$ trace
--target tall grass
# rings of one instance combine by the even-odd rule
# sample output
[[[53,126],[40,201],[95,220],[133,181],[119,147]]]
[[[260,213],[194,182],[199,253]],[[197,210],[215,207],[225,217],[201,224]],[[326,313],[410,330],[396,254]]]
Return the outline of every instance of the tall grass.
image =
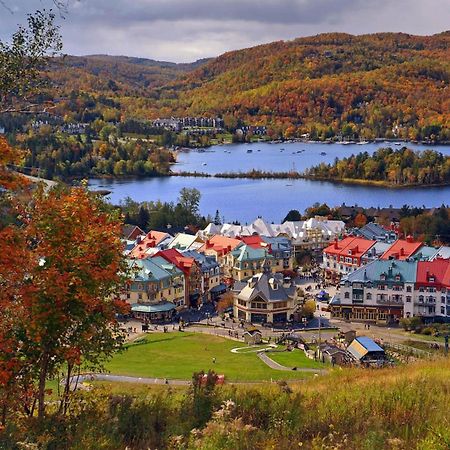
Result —
[[[164,387],[132,389],[128,394],[116,386],[113,392],[104,385],[90,392],[80,393],[69,416],[62,422],[53,422],[51,418],[44,424],[16,422],[14,429],[4,430],[0,448],[20,448],[15,444],[25,429],[28,443],[41,442],[37,448],[104,449],[200,449],[207,450],[230,449],[314,449],[360,449],[365,450],[394,449],[441,450],[450,449],[450,358],[420,362],[396,368],[376,369],[335,369],[325,376],[295,384],[282,383],[259,385],[226,386],[210,390],[194,389],[176,391]]]

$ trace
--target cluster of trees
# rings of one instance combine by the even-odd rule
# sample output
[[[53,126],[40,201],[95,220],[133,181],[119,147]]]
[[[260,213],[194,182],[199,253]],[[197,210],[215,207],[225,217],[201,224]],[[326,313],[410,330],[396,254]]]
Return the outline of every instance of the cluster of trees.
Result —
[[[425,212],[422,210],[414,210],[404,206],[402,209],[402,216],[400,220],[400,229],[404,235],[411,235],[430,244],[450,244],[450,209],[445,206],[442,206],[434,210],[430,213]]]
[[[178,229],[182,229],[186,227],[192,227],[195,229],[203,228],[209,223],[214,220],[210,217],[201,217],[199,210],[201,195],[200,191],[194,188],[184,188],[180,190],[179,196],[176,202],[147,201],[139,203],[129,197],[122,201],[119,206],[124,216],[125,223],[137,225],[142,229],[146,231],[151,229],[155,230],[168,229],[169,233],[171,228]]]
[[[141,140],[123,140],[117,137],[116,128],[111,125],[104,125],[99,131],[97,136],[95,130],[87,129],[84,135],[71,135],[55,132],[50,125],[43,125],[38,131],[29,130],[27,133],[16,135],[14,139],[21,147],[27,150],[23,163],[25,167],[39,168],[41,176],[51,179],[56,178],[65,179],[73,177],[112,176],[155,176],[167,174],[175,158],[172,152]]]
[[[336,180],[350,179],[359,180],[382,181],[393,185],[430,184],[445,184],[450,182],[450,157],[446,156],[439,152],[431,150],[419,152],[404,147],[396,151],[390,148],[383,148],[376,151],[372,156],[365,152],[342,159],[336,159],[333,165],[323,163],[306,171],[307,176],[316,178]]]

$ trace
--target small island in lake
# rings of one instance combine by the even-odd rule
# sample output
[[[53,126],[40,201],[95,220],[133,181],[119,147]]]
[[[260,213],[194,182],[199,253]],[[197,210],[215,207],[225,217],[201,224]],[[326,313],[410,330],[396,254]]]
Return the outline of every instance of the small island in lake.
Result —
[[[359,153],[345,158],[335,160],[333,164],[322,163],[305,171],[305,178],[355,183],[383,185],[393,187],[446,185],[450,184],[450,157],[434,150],[416,151],[404,147],[400,149],[381,148],[372,155],[366,152]]]

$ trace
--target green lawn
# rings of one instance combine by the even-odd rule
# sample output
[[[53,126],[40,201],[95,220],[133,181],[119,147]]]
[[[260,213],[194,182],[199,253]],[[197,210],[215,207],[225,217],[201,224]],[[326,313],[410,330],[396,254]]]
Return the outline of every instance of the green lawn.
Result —
[[[255,353],[230,353],[231,348],[246,346],[244,344],[219,337],[205,334],[185,332],[181,333],[152,333],[145,336],[146,343],[138,344],[130,344],[124,352],[117,355],[107,365],[107,369],[113,374],[142,377],[151,377],[175,379],[191,379],[193,372],[198,371],[212,369],[220,374],[224,374],[229,381],[266,381],[284,379],[302,379],[312,375],[309,373],[278,371],[271,369],[260,360]],[[215,364],[212,359],[216,358]]]
[[[278,352],[268,352],[266,355],[276,362],[287,367],[308,368],[323,369],[327,367],[327,365],[310,359],[305,355],[303,351],[296,349],[292,351]]]

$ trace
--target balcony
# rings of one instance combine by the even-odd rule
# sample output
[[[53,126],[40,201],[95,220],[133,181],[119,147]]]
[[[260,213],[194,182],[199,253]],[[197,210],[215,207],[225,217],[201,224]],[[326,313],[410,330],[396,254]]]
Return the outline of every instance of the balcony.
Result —
[[[401,300],[383,299],[377,299],[376,302],[377,304],[388,305],[393,305],[391,306],[399,305],[403,305],[403,301]]]

